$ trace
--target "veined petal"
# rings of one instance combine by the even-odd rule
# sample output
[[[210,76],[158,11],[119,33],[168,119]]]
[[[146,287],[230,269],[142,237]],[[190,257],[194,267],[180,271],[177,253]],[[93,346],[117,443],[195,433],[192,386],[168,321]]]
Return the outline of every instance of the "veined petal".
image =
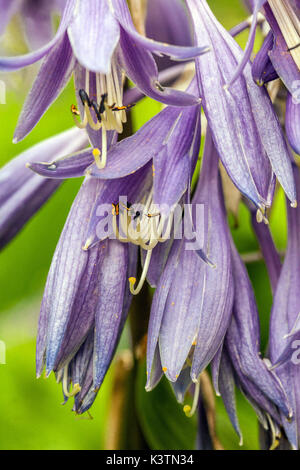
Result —
[[[90,321],[91,316],[94,316],[94,309],[84,308],[89,284],[93,275],[93,268],[99,259],[101,251],[101,246],[87,252],[81,249],[87,228],[92,207],[98,192],[99,182],[90,179],[84,182],[73,204],[55,252],[49,272],[41,309],[37,347],[37,373],[41,374],[45,357],[46,361],[46,371],[48,375],[54,368],[64,340],[69,322],[73,315],[87,315],[83,323]],[[79,342],[77,349],[81,346]],[[92,291],[88,294],[92,296]],[[85,336],[83,335],[81,343]]]
[[[74,53],[80,64],[91,71],[98,72],[105,74],[110,71],[110,64],[112,55],[119,40],[120,35],[118,22],[111,13],[107,0],[87,0],[84,2],[79,2],[76,11],[72,24],[68,27],[68,32]]]
[[[296,100],[299,94],[299,88],[300,72],[288,48],[280,28],[268,3],[264,6],[266,18],[272,29],[274,36],[274,45],[272,49],[269,53],[269,56],[273,66],[279,76],[291,94],[295,94]]]
[[[50,42],[53,36],[52,13],[56,6],[47,0],[39,0],[34,2],[34,5],[31,1],[25,0],[21,8],[21,14],[22,22],[24,25],[27,43],[29,44],[30,49],[34,50],[39,48]]]
[[[33,174],[25,167],[27,163],[31,164],[42,159],[45,161],[51,161],[54,157],[58,157],[62,156],[66,153],[73,152],[83,147],[87,144],[87,139],[85,135],[80,132],[77,128],[73,128],[59,134],[44,140],[26,150],[6,164],[0,171],[0,203],[1,205],[13,195]]]
[[[290,442],[297,449],[300,443],[299,436],[299,412],[300,408],[299,391],[299,344],[300,337],[298,281],[300,273],[300,266],[299,262],[300,258],[299,244],[300,228],[300,210],[287,207],[288,221],[288,241],[287,250],[276,291],[271,315],[269,348],[271,363],[277,365],[275,370],[287,392],[289,400],[294,411],[295,420],[288,422],[283,418],[283,426]],[[300,190],[300,179],[299,170],[295,165],[294,170],[298,193]]]
[[[241,49],[227,31],[218,23],[205,1],[187,0],[193,18],[198,42],[208,41],[212,49],[210,53],[196,59],[197,76],[204,109],[220,157],[229,175],[238,188],[258,207],[271,204],[270,191],[272,187],[272,168],[292,203],[295,203],[296,196],[290,159],[280,126],[275,114],[270,100],[265,89],[254,84],[252,79],[250,63],[246,65],[242,74],[230,88],[226,90],[226,85],[229,81],[242,54]]]
[[[113,7],[115,16],[118,20],[122,27],[128,34],[128,40],[137,46],[141,46],[145,49],[158,54],[164,54],[169,56],[175,60],[188,60],[209,51],[208,47],[204,44],[200,47],[193,47],[175,46],[164,43],[158,42],[140,35],[136,30],[133,24],[127,4],[125,0],[112,0]]]
[[[106,168],[99,170],[95,164],[89,170],[89,175],[103,179],[112,179],[126,176],[136,171],[146,164],[150,160],[159,152],[165,140],[172,134],[172,130],[176,121],[180,116],[183,111],[181,108],[171,107],[165,109],[155,116],[143,126],[133,135],[121,141],[111,148],[108,154]]]
[[[46,55],[63,35],[71,22],[76,4],[76,0],[67,0],[58,30],[52,40],[47,44],[41,48],[35,51],[21,56],[9,57],[4,57],[0,58],[0,71],[10,71],[17,70],[26,66],[30,65],[39,60]]]
[[[75,64],[75,59],[73,55],[71,47],[66,32],[45,57],[31,90],[27,98],[20,116],[17,127],[14,134],[14,143],[22,140],[34,127],[56,98],[57,98],[68,82],[72,74]]]
[[[96,310],[95,326],[94,363],[94,388],[98,389],[101,385],[116,348],[122,329],[124,322],[123,314],[127,316],[128,311],[123,312],[123,308],[125,292],[128,287],[128,245],[121,243],[117,240],[108,240],[108,254],[104,259],[101,268],[101,277],[100,281],[101,291]]]
[[[197,97],[185,92],[162,86],[158,81],[158,70],[154,59],[150,53],[137,43],[133,42],[129,34],[121,26],[120,35],[120,43],[119,60],[121,67],[125,70],[127,75],[144,94],[160,102],[174,106],[193,106],[200,103],[200,99]]]
[[[254,46],[255,36],[257,24],[257,16],[261,8],[266,1],[267,0],[253,0],[253,14],[248,39],[242,59],[240,61],[234,74],[230,80],[227,86],[231,86],[240,75],[249,61]]]
[[[61,179],[79,177],[84,176],[86,169],[93,163],[94,159],[91,148],[90,148],[74,153],[65,156],[60,159],[47,163],[33,163],[28,165],[29,168],[35,172],[40,175],[48,178]],[[81,130],[82,136],[83,134]]]
[[[233,364],[237,362],[241,373],[239,379],[242,380],[252,381],[252,386],[256,388],[256,393],[262,393],[266,399],[274,403],[283,413],[287,418],[291,418],[292,414],[289,402],[286,394],[280,381],[273,371],[268,368],[266,364],[261,358],[259,352],[259,320],[253,291],[245,268],[232,242],[232,253],[233,271],[235,286],[235,294],[232,320],[226,335],[225,343],[230,357]],[[250,394],[253,396],[254,391]]]
[[[192,34],[191,25],[189,20],[187,11],[181,0],[153,0],[148,5],[145,25],[146,35],[147,37],[163,43],[174,44],[181,46],[192,46]],[[173,64],[172,60],[167,56],[156,56],[155,59],[158,65],[158,70],[163,70]]]
[[[42,156],[46,159],[51,160],[54,155],[59,155],[65,151],[74,151],[86,144],[86,138],[75,128],[58,135],[45,140],[19,155],[0,170],[0,212],[1,216],[0,229],[0,246],[3,247],[23,226],[47,200],[60,184],[61,182],[57,180],[47,180],[34,174],[25,166],[28,161],[38,160]]]
[[[0,207],[0,250],[16,235],[25,224],[51,196],[61,183],[61,181],[53,180],[46,180],[37,175],[32,175],[21,185],[19,189],[10,196]]]
[[[255,57],[253,61],[252,68],[252,75],[255,82],[260,86],[264,85],[263,84],[278,78],[277,72],[276,72],[272,63],[269,56],[269,52],[273,49],[274,45],[274,36],[272,31],[269,31],[260,49]]]

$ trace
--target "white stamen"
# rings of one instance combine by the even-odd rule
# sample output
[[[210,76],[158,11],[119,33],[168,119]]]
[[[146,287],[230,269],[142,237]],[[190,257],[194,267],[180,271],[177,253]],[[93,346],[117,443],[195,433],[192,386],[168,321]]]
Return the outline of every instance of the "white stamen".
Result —
[[[73,390],[70,392],[69,393],[68,384],[68,371],[69,363],[64,367],[63,376],[63,383],[62,381],[64,395],[68,397],[69,398],[74,396],[78,393],[80,392],[81,388],[79,384],[78,383],[74,384]]]

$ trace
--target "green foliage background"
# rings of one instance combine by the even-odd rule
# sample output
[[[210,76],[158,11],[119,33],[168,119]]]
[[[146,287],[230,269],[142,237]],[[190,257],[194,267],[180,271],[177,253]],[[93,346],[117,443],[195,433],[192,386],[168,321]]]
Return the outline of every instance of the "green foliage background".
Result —
[[[26,226],[20,234],[0,253],[0,340],[5,341],[7,348],[6,365],[0,365],[0,449],[104,449],[107,425],[107,411],[111,395],[111,371],[108,375],[91,412],[94,419],[78,419],[71,411],[71,404],[61,407],[62,397],[60,388],[53,378],[35,380],[35,339],[40,301],[51,259],[68,211],[80,184],[79,180],[65,182],[54,196]],[[196,429],[196,421],[186,418],[173,396],[167,383],[163,383],[155,392],[145,393],[143,386],[145,381],[144,368],[140,369],[136,386],[138,403],[129,403],[128,406],[136,406],[142,428],[149,446],[154,449],[192,448]],[[12,79],[13,87],[8,90],[7,105],[0,105],[0,166],[33,144],[72,126],[72,118],[69,112],[70,104],[74,102],[73,84],[69,85],[29,136],[17,145],[12,144],[13,133],[30,81],[30,72],[15,73]],[[260,314],[262,330],[262,351],[267,343],[269,313],[272,299],[264,264],[260,262],[249,265],[249,272],[254,287]],[[209,2],[217,16],[227,29],[244,19],[245,13],[239,0],[211,0]],[[244,435],[244,449],[258,449],[257,423],[254,413],[243,397],[238,396],[241,425]],[[247,211],[240,207],[240,227],[234,231],[234,238],[241,253],[255,251],[258,247],[252,232]],[[221,399],[217,398],[217,429],[220,440],[226,449],[238,449],[238,439],[234,433],[224,410]],[[271,225],[278,248],[283,249],[286,241],[285,209],[283,195],[279,192],[271,218]],[[149,99],[145,99],[133,109],[133,123],[135,130],[161,109],[159,105]],[[247,36],[246,32],[239,37],[240,44],[244,46]]]

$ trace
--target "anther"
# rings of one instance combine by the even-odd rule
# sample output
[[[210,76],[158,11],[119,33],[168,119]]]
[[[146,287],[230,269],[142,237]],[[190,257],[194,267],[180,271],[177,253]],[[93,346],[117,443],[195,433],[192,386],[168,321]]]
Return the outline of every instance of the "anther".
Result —
[[[87,107],[91,107],[91,102],[87,93],[84,89],[80,89],[79,92],[79,96],[83,105],[87,104],[89,106]]]

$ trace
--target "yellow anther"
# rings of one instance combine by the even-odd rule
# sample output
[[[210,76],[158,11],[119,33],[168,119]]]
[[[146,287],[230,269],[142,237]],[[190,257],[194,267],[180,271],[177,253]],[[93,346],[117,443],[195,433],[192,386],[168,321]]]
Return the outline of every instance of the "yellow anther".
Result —
[[[134,285],[136,282],[136,278],[134,277],[130,277],[129,279],[129,283],[132,285]]]
[[[163,372],[166,372],[168,370],[166,369],[168,368],[164,367],[162,368]]]
[[[190,405],[184,405],[183,410],[183,411],[187,417],[190,417],[191,409],[192,409]]]

